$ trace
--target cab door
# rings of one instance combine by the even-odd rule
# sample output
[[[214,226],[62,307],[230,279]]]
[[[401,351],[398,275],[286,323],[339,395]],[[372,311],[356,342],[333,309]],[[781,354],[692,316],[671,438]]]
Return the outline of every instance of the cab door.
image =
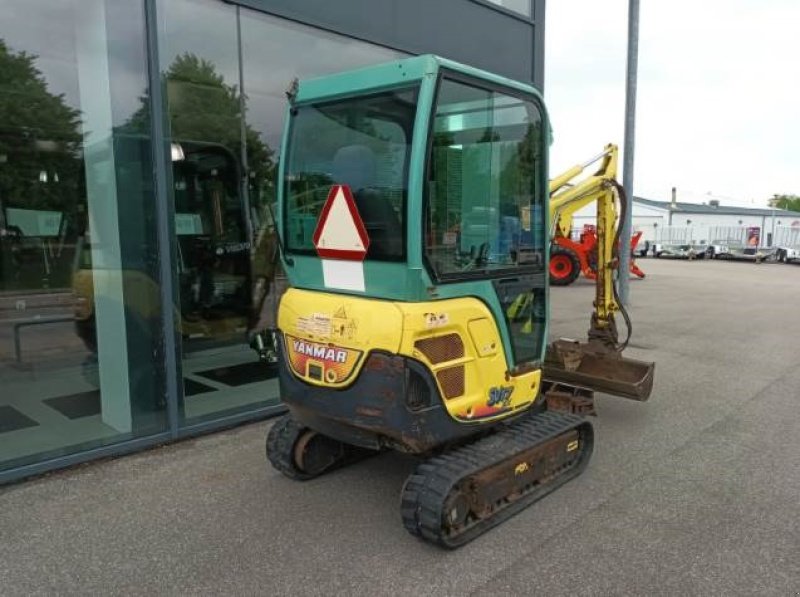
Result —
[[[440,79],[431,130],[424,218],[425,258],[429,272],[438,285],[455,286],[462,295],[476,295],[490,303],[506,343],[510,368],[541,360],[546,332],[546,173],[545,121],[537,99],[533,96],[454,73],[445,72]]]

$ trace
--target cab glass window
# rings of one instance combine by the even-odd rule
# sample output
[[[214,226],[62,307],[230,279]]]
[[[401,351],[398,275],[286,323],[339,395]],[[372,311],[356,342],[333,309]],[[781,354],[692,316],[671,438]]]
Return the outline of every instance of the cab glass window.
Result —
[[[444,78],[440,85],[432,130],[432,141],[429,165],[425,219],[426,258],[435,276],[443,280],[498,275],[513,269],[535,271],[542,268],[545,237],[542,190],[544,173],[541,114],[533,102],[492,90]]]
[[[314,250],[312,239],[321,210],[333,185],[347,185],[351,191],[370,240],[367,259],[388,260],[402,260],[405,256],[405,206],[408,184],[408,165],[417,93],[416,88],[399,90],[333,102],[300,106],[296,109],[292,120],[285,181],[287,214],[285,235],[287,249],[293,252],[310,253]]]

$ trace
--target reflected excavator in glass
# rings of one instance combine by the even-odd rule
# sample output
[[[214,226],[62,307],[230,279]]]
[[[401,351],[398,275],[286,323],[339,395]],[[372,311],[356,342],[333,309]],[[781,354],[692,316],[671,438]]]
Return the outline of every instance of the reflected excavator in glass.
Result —
[[[172,180],[174,189],[176,252],[178,292],[176,313],[185,352],[229,344],[240,344],[248,336],[263,361],[274,361],[275,356],[270,344],[271,334],[257,334],[256,330],[267,293],[264,283],[274,282],[274,234],[269,226],[255,226],[241,191],[242,178],[239,163],[231,151],[222,145],[204,142],[176,141],[171,144]],[[88,224],[71,283],[76,296],[76,331],[90,350],[97,351],[94,309],[94,284],[99,272],[91,260],[91,232]],[[123,269],[126,314],[133,325],[150,325],[158,319],[161,307],[159,285],[145,266]]]

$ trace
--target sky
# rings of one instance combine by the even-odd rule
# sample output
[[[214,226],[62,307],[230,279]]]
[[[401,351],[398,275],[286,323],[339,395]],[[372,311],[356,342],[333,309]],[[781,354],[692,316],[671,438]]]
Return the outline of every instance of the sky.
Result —
[[[774,193],[800,194],[800,46],[795,35],[800,23],[800,0],[641,0],[641,11],[634,190],[638,196],[668,201],[671,187],[677,187],[678,200],[699,203],[715,198],[728,205],[763,206]],[[551,154],[551,174],[596,155],[608,141],[623,145],[628,0],[546,0],[545,95],[556,135]],[[247,10],[243,22],[245,66],[252,122],[275,147],[281,131],[283,97],[260,93],[261,88],[282,90],[292,74],[284,69],[260,69],[257,57],[273,55],[293,39],[294,74],[335,70],[363,62],[361,45],[334,36],[304,35],[300,25],[269,27],[272,20]],[[33,51],[53,93],[63,93],[70,104],[79,105],[74,40],[71,12],[82,0],[57,5],[32,3],[27,0],[2,0],[4,11],[1,35],[13,49]],[[180,15],[187,25],[181,34],[170,33],[178,49],[165,48],[164,56],[171,60],[175,52],[188,49],[212,60],[227,75],[236,62],[233,8],[220,2],[208,0],[204,2],[171,2],[169,6],[191,8],[191,15]],[[113,15],[116,54],[110,56],[116,77],[115,123],[123,122],[138,106],[146,83],[140,25],[141,17],[125,19],[125,15]]]
[[[763,206],[773,194],[800,194],[800,48],[795,34],[800,24],[800,0],[641,0],[639,60],[634,176],[634,194],[651,199],[669,200],[673,185],[680,201],[699,203],[718,198],[723,205]],[[551,174],[555,174],[600,152],[606,143],[613,142],[623,147],[628,4],[627,0],[547,0],[546,9],[545,97],[553,124],[555,141],[551,149]]]

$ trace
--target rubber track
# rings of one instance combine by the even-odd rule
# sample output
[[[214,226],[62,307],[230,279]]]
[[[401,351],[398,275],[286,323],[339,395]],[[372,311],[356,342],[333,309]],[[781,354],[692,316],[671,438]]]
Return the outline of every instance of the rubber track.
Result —
[[[401,513],[404,526],[411,534],[446,548],[456,548],[468,542],[507,519],[581,473],[586,467],[593,448],[593,431],[590,423],[580,416],[550,411],[531,415],[473,443],[432,458],[419,465],[406,481],[401,498]],[[474,524],[452,539],[443,533],[444,505],[453,487],[464,478],[501,462],[537,445],[548,441],[573,429],[578,429],[581,451],[577,460],[570,467],[542,485],[538,485],[521,498],[508,504],[490,517]]]
[[[277,420],[268,432],[266,440],[266,452],[267,458],[274,468],[293,480],[305,481],[318,477],[334,470],[373,456],[380,452],[346,444],[339,442],[343,449],[343,454],[341,458],[322,471],[314,474],[308,473],[297,467],[294,461],[294,452],[297,441],[309,428],[295,421],[290,414],[285,414]]]
[[[288,477],[297,480],[307,480],[315,477],[300,470],[294,463],[294,447],[297,441],[307,428],[294,421],[289,414],[285,414],[277,420],[268,432],[266,440],[266,455],[273,467]]]

